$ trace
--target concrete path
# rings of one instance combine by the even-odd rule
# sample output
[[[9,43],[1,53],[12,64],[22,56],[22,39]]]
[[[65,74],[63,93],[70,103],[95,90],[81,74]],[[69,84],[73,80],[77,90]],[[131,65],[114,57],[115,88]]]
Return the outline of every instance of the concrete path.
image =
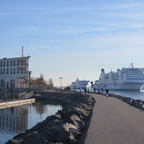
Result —
[[[104,96],[93,94],[94,98],[96,99],[96,103],[94,108],[93,110],[93,114],[88,131],[85,140],[84,144],[144,144],[144,112],[127,104],[128,103],[123,102],[120,100],[115,98],[109,97],[108,98]]]

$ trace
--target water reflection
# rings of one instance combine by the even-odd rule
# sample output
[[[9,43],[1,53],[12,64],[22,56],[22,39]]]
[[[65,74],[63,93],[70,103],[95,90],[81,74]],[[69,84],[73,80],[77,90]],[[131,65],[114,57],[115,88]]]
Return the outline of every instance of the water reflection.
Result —
[[[0,109],[0,128],[1,130],[10,131],[19,132],[17,131],[22,131],[28,128],[28,107],[26,106],[20,106],[19,108],[15,107],[8,108],[4,109]]]
[[[58,110],[62,109],[62,107],[58,105],[52,105],[45,103],[32,103],[34,104],[23,105],[15,107],[8,108],[2,109],[0,109],[0,144],[4,144],[7,141],[15,136],[19,133],[23,132],[26,130],[31,128],[39,122],[44,120],[47,116],[55,114]]]
[[[36,104],[38,105],[34,105],[34,107],[37,113],[39,113],[41,116],[42,114],[47,112],[46,106],[41,104],[41,103]]]

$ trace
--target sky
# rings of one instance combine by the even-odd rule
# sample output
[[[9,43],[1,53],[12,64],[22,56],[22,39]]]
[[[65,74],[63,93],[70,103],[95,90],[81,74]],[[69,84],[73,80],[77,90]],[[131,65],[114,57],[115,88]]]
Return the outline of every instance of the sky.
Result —
[[[59,87],[60,83],[59,77],[63,77],[62,84],[65,86],[69,85],[78,78],[81,80],[89,80],[94,82],[99,77],[102,67],[108,73],[111,69],[115,71],[119,68],[128,67],[132,61],[135,67],[144,67],[144,0],[26,0],[22,1],[18,0],[0,0],[0,58],[20,57],[22,52],[21,49],[24,45],[24,55],[26,56],[30,55],[30,69],[32,72],[32,77],[39,77],[41,73],[43,74],[45,79],[53,79],[54,85]]]

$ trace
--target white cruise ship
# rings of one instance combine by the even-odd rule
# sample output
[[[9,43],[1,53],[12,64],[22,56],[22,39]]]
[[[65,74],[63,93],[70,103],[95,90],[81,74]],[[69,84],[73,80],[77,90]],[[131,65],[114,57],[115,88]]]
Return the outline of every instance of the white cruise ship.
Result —
[[[104,69],[101,70],[101,74],[98,81],[95,81],[94,88],[99,89],[103,89],[120,90],[140,90],[142,86],[144,83],[144,68],[134,68],[133,64],[131,64],[129,68],[123,68],[120,70],[121,69],[117,69],[117,72],[114,72],[112,71],[108,73],[105,73]]]
[[[89,82],[89,81],[84,80],[80,81],[78,78],[75,82],[72,82],[72,84],[70,86],[71,89],[82,89],[87,88],[87,86]]]

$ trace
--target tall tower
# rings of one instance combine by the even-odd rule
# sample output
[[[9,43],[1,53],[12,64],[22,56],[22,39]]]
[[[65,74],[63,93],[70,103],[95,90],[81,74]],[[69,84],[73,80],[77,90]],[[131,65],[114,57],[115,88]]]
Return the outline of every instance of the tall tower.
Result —
[[[22,45],[22,58],[24,55],[24,47]]]

